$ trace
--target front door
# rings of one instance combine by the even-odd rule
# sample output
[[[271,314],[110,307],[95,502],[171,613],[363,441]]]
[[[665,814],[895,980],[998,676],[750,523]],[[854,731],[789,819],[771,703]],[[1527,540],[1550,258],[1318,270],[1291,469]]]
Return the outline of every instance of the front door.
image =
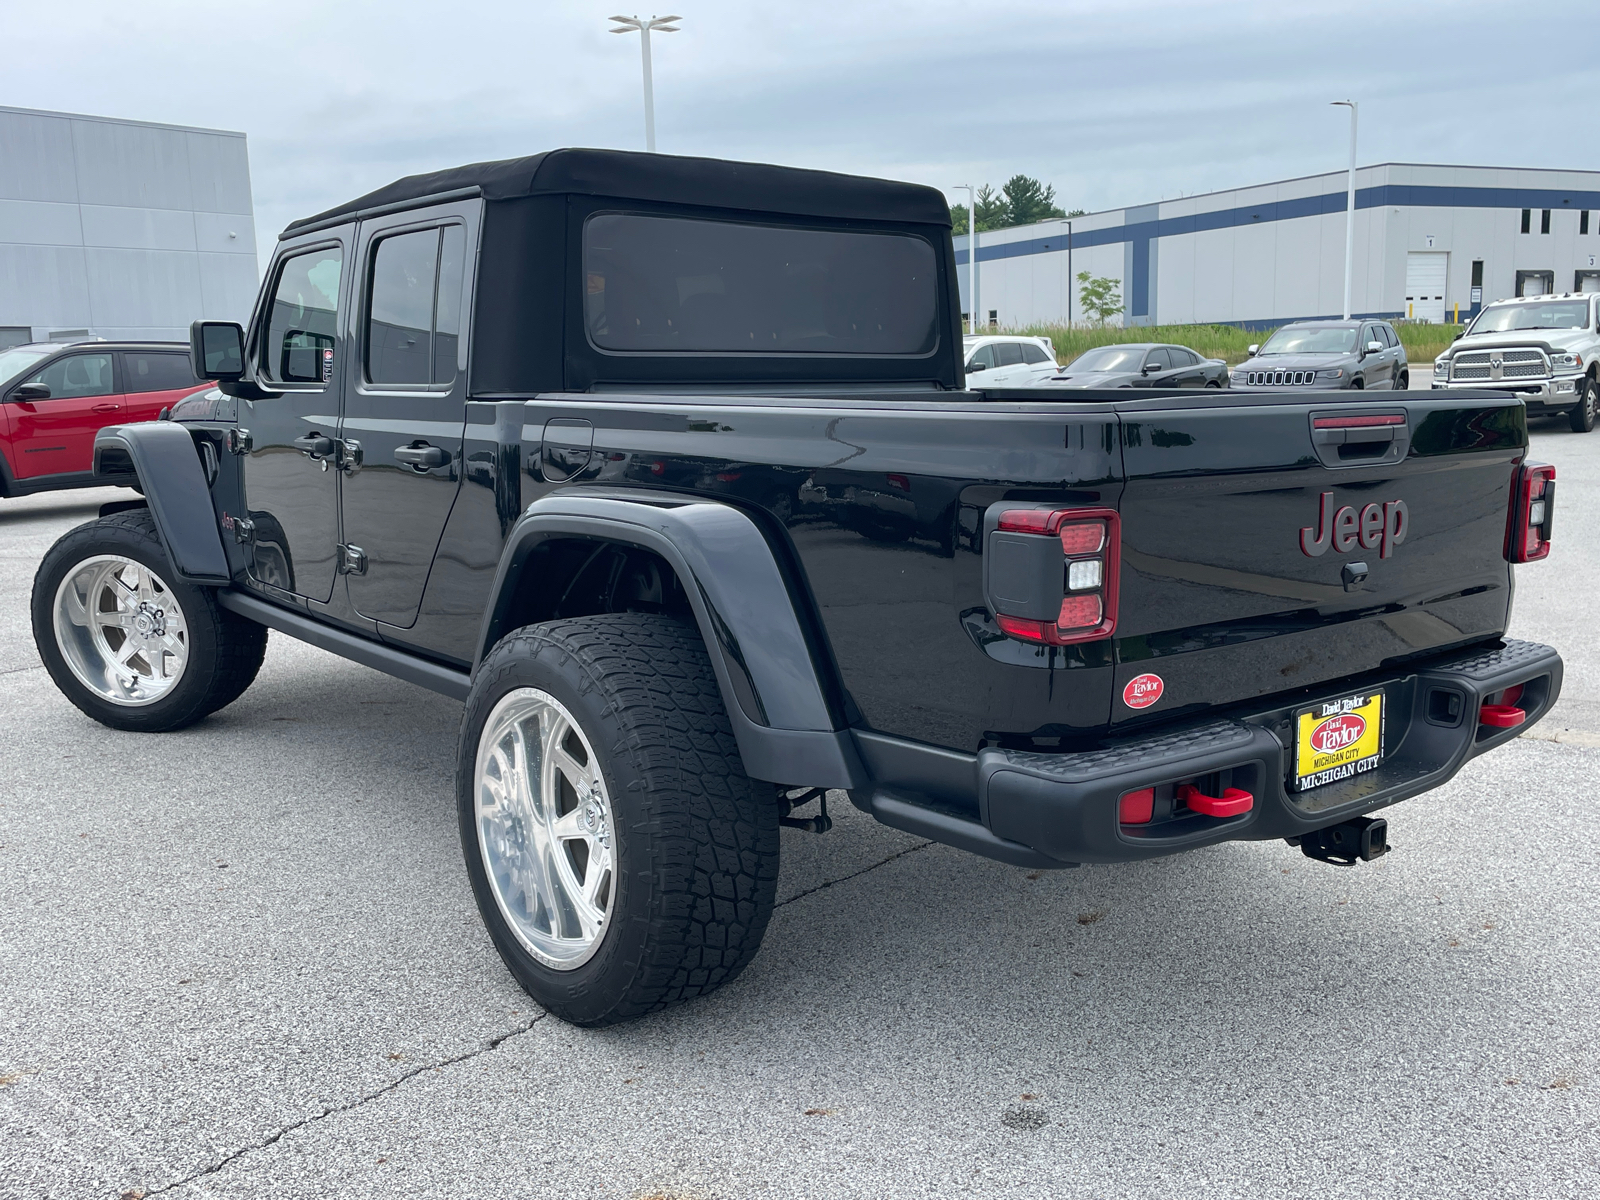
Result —
[[[346,399],[341,437],[349,453],[360,460],[341,480],[343,538],[357,567],[347,578],[351,602],[361,615],[401,629],[414,625],[436,548],[460,486],[466,406],[465,313],[470,285],[469,248],[476,249],[478,202],[465,202],[398,214],[361,224],[361,267],[355,353],[346,368]]]
[[[345,266],[353,227],[347,226],[283,246],[274,267],[266,309],[259,314],[252,352],[261,386],[276,394],[260,400],[240,400],[239,426],[249,434],[251,447],[244,474],[246,503],[252,527],[252,579],[270,588],[321,602],[329,601],[336,572],[338,536],[337,488],[341,465],[338,444],[342,371],[337,369],[349,288]]]
[[[19,480],[91,471],[94,438],[99,428],[116,423],[123,412],[123,400],[115,384],[112,352],[92,351],[64,355],[22,382],[45,385],[50,396],[21,400],[13,398],[9,404],[14,473]]]

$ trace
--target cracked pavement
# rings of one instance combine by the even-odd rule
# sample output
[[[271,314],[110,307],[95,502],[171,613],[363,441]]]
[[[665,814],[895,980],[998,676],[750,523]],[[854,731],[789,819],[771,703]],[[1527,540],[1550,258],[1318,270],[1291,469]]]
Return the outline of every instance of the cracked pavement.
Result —
[[[1592,934],[1600,820],[1587,796],[1600,748],[1528,737],[1472,765],[1448,787],[1389,810],[1395,854],[1344,872],[1272,843],[1224,846],[1154,863],[1040,874],[977,859],[874,824],[836,795],[827,836],[784,830],[780,906],[753,967],[717,995],[620,1028],[584,1032],[545,1017],[511,981],[482,931],[461,867],[450,790],[459,705],[275,635],[260,681],[237,703],[188,732],[151,738],[98,728],[59,697],[33,655],[25,598],[39,554],[107,494],[73,493],[0,503],[0,1017],[0,1197],[693,1197],[1064,1196],[1569,1197],[1591,1193],[1600,1152],[1600,959]],[[1600,731],[1600,662],[1586,601],[1600,583],[1596,441],[1543,425],[1534,452],[1561,470],[1556,557],[1520,572],[1514,634],[1555,643],[1568,659],[1567,694],[1539,733]]]

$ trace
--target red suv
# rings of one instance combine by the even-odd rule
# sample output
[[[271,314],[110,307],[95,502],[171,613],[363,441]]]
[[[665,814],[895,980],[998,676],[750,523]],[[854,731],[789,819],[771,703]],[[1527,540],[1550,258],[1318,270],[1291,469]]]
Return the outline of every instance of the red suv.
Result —
[[[149,420],[207,383],[195,377],[186,343],[93,341],[74,343],[34,343],[0,350],[0,496],[13,497],[47,490],[105,485],[91,473],[95,433],[104,426]]]

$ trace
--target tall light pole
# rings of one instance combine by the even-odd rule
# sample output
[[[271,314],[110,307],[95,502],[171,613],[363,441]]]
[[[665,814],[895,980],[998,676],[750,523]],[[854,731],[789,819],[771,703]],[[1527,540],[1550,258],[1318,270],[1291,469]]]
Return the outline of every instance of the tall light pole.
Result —
[[[1358,112],[1358,102],[1348,100],[1331,102],[1331,106],[1347,106],[1350,110],[1350,146],[1347,188],[1347,219],[1343,314],[1343,319],[1350,320],[1352,312],[1353,247],[1356,191],[1355,180]]]
[[[975,213],[975,194],[972,185],[953,185],[952,190],[967,190],[969,194],[969,256],[968,285],[970,315],[969,328],[972,333],[977,333],[978,308],[976,263],[977,259],[977,237]]]
[[[635,16],[617,16],[608,18],[619,26],[608,31],[615,34],[638,32],[641,37],[646,151],[654,153],[656,148],[653,103],[653,91],[650,36],[652,31],[667,33],[680,31],[678,27],[669,23],[682,20],[679,16],[671,15],[643,20]]]

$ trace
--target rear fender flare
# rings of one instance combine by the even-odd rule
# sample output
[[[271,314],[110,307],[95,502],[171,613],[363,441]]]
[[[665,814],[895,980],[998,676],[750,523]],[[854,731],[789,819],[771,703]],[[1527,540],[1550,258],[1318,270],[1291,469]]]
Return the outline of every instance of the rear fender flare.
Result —
[[[774,783],[840,788],[859,787],[867,780],[848,731],[835,728],[820,673],[774,553],[757,523],[730,504],[671,494],[572,489],[532,503],[512,529],[503,550],[484,621],[474,670],[495,644],[515,627],[513,608],[524,568],[535,548],[550,540],[578,537],[636,546],[659,555],[679,575],[711,659],[747,774]]]
[[[160,421],[107,427],[97,433],[94,448],[94,473],[111,483],[124,484],[130,471],[136,475],[175,573],[187,584],[220,585],[230,583],[230,572],[205,473],[188,427],[177,423]]]

